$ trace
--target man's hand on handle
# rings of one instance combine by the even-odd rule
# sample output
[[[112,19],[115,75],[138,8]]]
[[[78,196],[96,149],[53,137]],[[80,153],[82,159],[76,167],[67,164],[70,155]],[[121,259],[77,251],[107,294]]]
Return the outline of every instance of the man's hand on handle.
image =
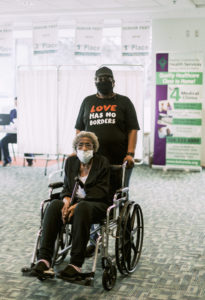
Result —
[[[132,168],[134,165],[134,158],[130,155],[126,155],[126,156],[123,161],[123,162],[127,161],[127,168]]]

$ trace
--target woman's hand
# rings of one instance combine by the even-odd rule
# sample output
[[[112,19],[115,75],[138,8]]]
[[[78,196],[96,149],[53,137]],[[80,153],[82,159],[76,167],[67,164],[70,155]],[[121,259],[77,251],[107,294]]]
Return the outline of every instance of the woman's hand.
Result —
[[[71,198],[69,197],[64,197],[63,201],[64,203],[64,205],[61,211],[62,213],[62,220],[65,225],[66,221],[68,215],[68,211],[70,204],[70,202]]]
[[[74,214],[74,211],[77,205],[77,203],[69,207],[68,212],[68,219],[69,221]]]

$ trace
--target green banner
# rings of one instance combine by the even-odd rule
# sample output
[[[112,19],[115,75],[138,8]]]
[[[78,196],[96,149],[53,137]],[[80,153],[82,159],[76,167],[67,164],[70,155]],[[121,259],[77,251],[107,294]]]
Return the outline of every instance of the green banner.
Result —
[[[165,165],[173,169],[175,166],[179,169],[187,168],[199,170],[202,153],[202,112],[204,92],[203,83],[203,62],[204,58],[202,53],[195,54],[191,53],[157,53],[156,58],[156,118],[155,141],[153,161],[155,165]]]
[[[201,72],[157,72],[156,75],[156,84],[159,85],[170,85],[168,84],[175,85],[202,85],[203,81],[203,73]]]

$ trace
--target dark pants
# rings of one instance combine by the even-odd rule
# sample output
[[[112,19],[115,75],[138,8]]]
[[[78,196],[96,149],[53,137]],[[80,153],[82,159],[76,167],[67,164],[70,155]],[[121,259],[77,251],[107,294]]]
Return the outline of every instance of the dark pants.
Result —
[[[11,161],[11,159],[8,146],[10,142],[11,143],[17,143],[17,134],[12,134],[8,133],[5,137],[4,136],[0,142],[0,160],[2,160],[1,153],[1,152],[3,153],[3,157],[4,163],[10,163]],[[29,165],[32,165],[33,160],[32,158],[30,159],[28,158],[26,159]],[[25,156],[33,157],[33,154],[28,153],[24,153]]]
[[[29,166],[31,166],[33,163],[33,154],[29,153],[24,153],[24,156],[30,157],[32,158],[26,158],[26,160]]]
[[[17,134],[12,134],[8,133],[10,134],[6,134],[6,136],[2,138],[1,143],[0,141],[0,146],[2,150],[4,163],[10,163],[11,161],[10,152],[9,154],[8,144],[11,143],[17,143]]]
[[[84,261],[86,247],[89,239],[90,233],[90,228],[92,223],[98,223],[105,217],[108,204],[100,202],[88,201],[82,201],[76,206],[72,220],[72,241],[71,256],[70,263],[75,265],[81,267]],[[50,205],[47,209],[44,218],[42,235],[41,242],[38,259],[46,259],[51,263],[55,242],[57,235],[60,231],[63,224],[62,221],[62,215],[61,210],[64,204],[61,200],[53,200]]]

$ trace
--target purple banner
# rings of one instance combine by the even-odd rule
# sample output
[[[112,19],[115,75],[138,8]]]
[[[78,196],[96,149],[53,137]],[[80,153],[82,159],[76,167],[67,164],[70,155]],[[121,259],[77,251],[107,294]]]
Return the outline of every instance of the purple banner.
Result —
[[[156,72],[168,72],[168,53],[163,53],[165,54],[160,53],[156,55]]]
[[[154,147],[153,164],[156,165],[165,165],[166,163],[166,135],[165,133],[166,127],[167,126],[162,124],[161,119],[166,116],[167,112],[167,110],[165,110],[163,106],[164,106],[163,100],[167,100],[167,85],[156,85],[156,99],[155,120],[155,130]],[[156,71],[159,72],[168,72],[168,53],[162,54],[161,53],[156,55]]]

